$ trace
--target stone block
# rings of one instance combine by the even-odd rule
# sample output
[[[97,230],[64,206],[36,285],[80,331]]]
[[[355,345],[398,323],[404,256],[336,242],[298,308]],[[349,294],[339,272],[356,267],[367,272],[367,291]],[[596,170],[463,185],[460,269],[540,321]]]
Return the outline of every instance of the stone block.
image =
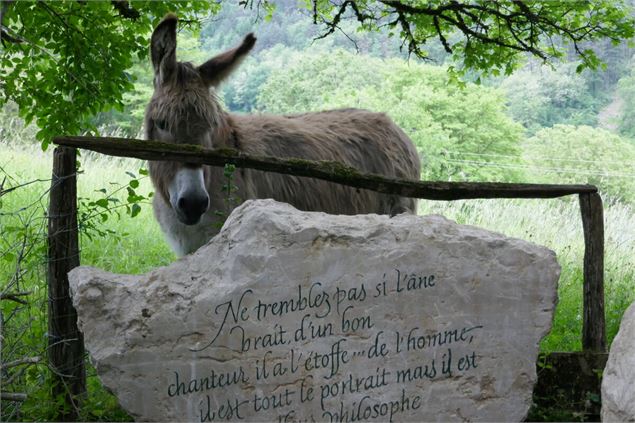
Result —
[[[102,383],[118,397],[122,406],[139,421],[201,421],[224,420],[263,421],[419,421],[440,420],[521,421],[530,407],[540,341],[551,328],[560,269],[552,250],[474,227],[459,225],[440,216],[380,215],[337,216],[305,212],[271,200],[248,201],[234,210],[219,234],[195,253],[143,275],[117,275],[81,266],[70,273],[74,302],[87,347]]]

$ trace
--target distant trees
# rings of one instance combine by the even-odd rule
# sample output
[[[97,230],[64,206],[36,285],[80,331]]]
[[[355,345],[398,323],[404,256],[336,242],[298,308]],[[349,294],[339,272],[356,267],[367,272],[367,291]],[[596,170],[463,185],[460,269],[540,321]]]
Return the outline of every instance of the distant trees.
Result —
[[[413,63],[409,64],[399,59],[384,60],[359,56],[341,51],[329,54],[296,54],[283,66],[273,69],[262,87],[257,102],[259,109],[276,113],[295,113],[341,107],[359,107],[388,113],[411,137],[423,156],[423,178],[447,180],[518,180],[522,172],[512,168],[484,167],[466,153],[479,154],[478,161],[490,162],[491,154],[519,156],[522,127],[506,115],[504,93],[499,90],[471,84],[462,86],[456,82],[451,82],[444,68]]]
[[[532,182],[555,183],[587,183],[599,186],[602,191],[613,197],[632,202],[635,202],[635,193],[632,182],[635,177],[635,144],[624,139],[609,131],[588,126],[556,125],[551,128],[544,128],[523,143],[523,160],[527,167],[526,172],[528,180]]]
[[[621,114],[619,118],[618,125],[620,133],[635,139],[635,70],[631,68],[631,70],[619,81],[618,86],[617,93],[622,102]]]
[[[531,134],[544,127],[550,127],[557,123],[593,125],[597,124],[597,116],[600,106],[605,103],[606,93],[599,98],[592,96],[585,75],[576,72],[574,63],[567,63],[554,68],[546,66],[537,66],[527,67],[516,72],[502,81],[501,87],[506,91],[510,115],[517,121],[523,124]]]

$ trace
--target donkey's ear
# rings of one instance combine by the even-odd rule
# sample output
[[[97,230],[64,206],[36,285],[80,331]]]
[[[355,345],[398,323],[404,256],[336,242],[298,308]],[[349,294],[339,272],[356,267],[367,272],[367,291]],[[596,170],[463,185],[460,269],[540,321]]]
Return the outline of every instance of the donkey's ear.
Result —
[[[253,33],[249,33],[243,40],[240,45],[219,55],[214,57],[198,67],[199,72],[207,84],[216,86],[223,80],[238,66],[253,47],[256,41],[256,39]]]
[[[160,83],[165,81],[173,72],[176,68],[176,38],[177,16],[171,13],[165,16],[155,29],[151,38],[151,58],[155,75]]]

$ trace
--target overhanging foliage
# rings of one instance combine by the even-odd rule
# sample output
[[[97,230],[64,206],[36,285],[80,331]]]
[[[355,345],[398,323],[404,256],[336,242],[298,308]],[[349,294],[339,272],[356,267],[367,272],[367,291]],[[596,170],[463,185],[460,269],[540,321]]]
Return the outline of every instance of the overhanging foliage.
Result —
[[[195,28],[199,23],[198,15],[206,16],[219,10],[221,4],[203,1],[146,1],[130,4],[126,1],[2,2],[2,49],[0,53],[0,106],[10,99],[18,104],[21,116],[28,122],[35,119],[40,129],[37,136],[45,149],[55,133],[77,133],[92,129],[88,119],[98,112],[113,107],[123,108],[122,95],[132,88],[132,77],[126,70],[132,66],[135,57],[146,59],[148,52],[149,34],[153,27],[167,12],[178,11],[183,24]]]
[[[425,46],[427,42],[436,39],[440,41],[446,51],[464,63],[465,67],[487,73],[499,74],[502,69],[507,74],[511,73],[525,53],[529,53],[545,61],[563,57],[566,52],[566,46],[570,46],[580,59],[579,70],[598,67],[600,61],[594,51],[585,47],[585,42],[605,38],[617,43],[634,35],[634,21],[630,14],[630,8],[621,0],[578,0],[556,1],[534,0],[408,0],[349,0],[343,1],[311,0],[314,22],[323,22],[328,28],[326,34],[335,33],[343,19],[355,18],[363,29],[372,30],[387,27],[397,32],[409,52],[423,58],[428,56]]]

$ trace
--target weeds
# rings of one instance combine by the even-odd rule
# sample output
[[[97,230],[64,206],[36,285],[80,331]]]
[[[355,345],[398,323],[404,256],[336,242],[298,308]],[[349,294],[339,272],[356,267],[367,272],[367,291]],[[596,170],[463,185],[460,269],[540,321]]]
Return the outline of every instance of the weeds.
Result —
[[[4,181],[0,195],[0,278],[2,338],[2,371],[0,375],[3,393],[1,420],[51,420],[62,405],[61,399],[51,398],[50,372],[46,365],[48,339],[47,332],[46,239],[48,198],[52,152],[42,152],[39,146],[18,145],[3,149],[0,165],[0,182]],[[167,248],[146,204],[151,188],[142,168],[137,175],[123,170],[140,168],[140,162],[132,160],[113,160],[87,155],[82,158],[83,168],[78,177],[80,244],[82,264],[98,266],[112,271],[133,273],[142,272],[174,260],[174,256]],[[88,368],[88,396],[82,408],[82,420],[130,421],[130,417],[118,408],[116,399],[103,389],[93,369]],[[6,367],[6,362],[18,364]]]

